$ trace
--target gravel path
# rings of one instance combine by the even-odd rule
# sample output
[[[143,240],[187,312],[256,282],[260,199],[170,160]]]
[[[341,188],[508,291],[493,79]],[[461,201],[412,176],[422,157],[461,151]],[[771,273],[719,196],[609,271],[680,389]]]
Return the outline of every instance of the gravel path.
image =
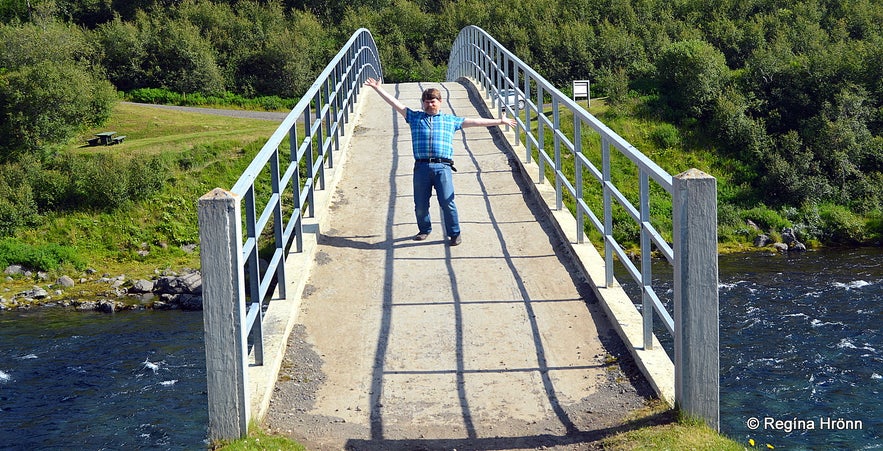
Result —
[[[152,104],[144,103],[122,102],[124,103],[154,108],[180,111],[206,114],[219,115],[240,118],[246,118],[259,119],[280,122],[286,117],[288,113],[249,111],[245,110],[223,109],[207,108]]]

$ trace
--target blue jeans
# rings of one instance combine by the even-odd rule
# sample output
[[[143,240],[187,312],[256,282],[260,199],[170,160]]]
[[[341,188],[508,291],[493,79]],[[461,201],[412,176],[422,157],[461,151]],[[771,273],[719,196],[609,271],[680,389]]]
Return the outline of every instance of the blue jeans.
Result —
[[[445,232],[448,237],[454,237],[460,235],[460,230],[457,209],[454,200],[454,189],[452,179],[452,171],[450,165],[443,163],[423,163],[417,162],[414,167],[413,182],[416,220],[420,233],[431,233],[432,227],[429,209],[432,191],[435,187],[437,199],[444,219]]]

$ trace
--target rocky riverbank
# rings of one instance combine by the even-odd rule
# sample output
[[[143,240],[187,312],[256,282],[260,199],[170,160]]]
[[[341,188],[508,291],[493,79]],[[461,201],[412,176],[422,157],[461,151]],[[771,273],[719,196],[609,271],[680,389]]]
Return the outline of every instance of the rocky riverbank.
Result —
[[[52,284],[47,274],[30,270],[19,265],[9,265],[3,272],[7,282],[26,279],[31,279],[39,283],[26,290],[11,290],[0,285],[0,310],[23,309],[38,307],[64,307],[79,310],[109,312],[125,310],[155,309],[162,310],[202,310],[202,279],[199,270],[185,269],[179,273],[168,270],[154,270],[154,276],[150,279],[138,278],[130,279],[123,275],[112,276],[108,274],[97,276],[98,270],[88,269],[76,279],[66,275],[59,276]],[[757,232],[753,245],[756,250],[773,249],[778,252],[803,252],[807,250],[806,246],[798,240],[793,229],[782,229],[780,241],[762,233],[754,223],[748,220],[747,225]]]
[[[186,269],[180,272],[165,270],[156,270],[153,278],[130,279],[123,275],[112,276],[108,274],[98,275],[96,270],[88,269],[77,279],[63,274],[53,282],[49,282],[46,273],[36,273],[17,265],[12,265],[3,270],[7,281],[32,278],[40,283],[27,290],[11,291],[7,288],[0,292],[0,310],[23,309],[38,307],[61,307],[87,311],[112,312],[126,310],[154,309],[163,310],[202,310],[202,279],[199,270]]]

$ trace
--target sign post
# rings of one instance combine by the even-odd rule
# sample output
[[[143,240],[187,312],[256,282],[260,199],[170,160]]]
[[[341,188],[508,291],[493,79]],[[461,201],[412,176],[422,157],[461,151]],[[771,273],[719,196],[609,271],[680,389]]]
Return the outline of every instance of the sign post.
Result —
[[[575,101],[579,98],[587,98],[587,107],[591,107],[590,90],[590,80],[575,80],[572,82],[573,90],[573,98]]]

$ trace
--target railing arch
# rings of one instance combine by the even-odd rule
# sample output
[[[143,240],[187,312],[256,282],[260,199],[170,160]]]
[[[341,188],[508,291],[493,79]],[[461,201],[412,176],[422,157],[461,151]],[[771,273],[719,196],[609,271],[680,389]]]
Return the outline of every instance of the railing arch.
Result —
[[[642,336],[636,340],[623,336],[625,342],[649,351],[654,348],[653,311],[658,314],[674,341],[674,402],[690,415],[702,418],[713,428],[719,429],[719,334],[716,195],[716,182],[714,178],[694,169],[673,177],[513,54],[481,28],[470,26],[461,30],[450,52],[447,80],[469,79],[487,94],[498,115],[507,112],[518,120],[514,130],[516,145],[524,144],[524,161],[530,164],[536,151],[539,182],[546,180],[547,167],[551,168],[555,195],[554,209],[561,211],[566,194],[575,200],[576,242],[583,244],[585,219],[603,236],[604,280],[592,282],[608,289],[617,286],[614,276],[614,255],[641,288]],[[641,263],[637,267],[614,236],[613,207],[622,208],[640,229]],[[652,285],[651,255],[654,249],[674,266],[673,316],[666,309]],[[651,222],[650,200],[651,180],[672,197],[672,244],[668,243]],[[640,197],[636,207],[617,187],[611,177],[611,162],[615,152],[637,166]],[[602,208],[600,215],[589,207],[582,189],[585,183],[598,183],[602,191]],[[582,149],[587,133],[596,133],[600,139],[600,161],[592,162]],[[563,131],[560,112],[563,108],[573,116],[572,132]],[[573,176],[569,176],[561,169],[565,153],[574,160]],[[515,91],[515,101],[508,101],[503,89]],[[552,119],[543,114],[548,103],[551,107]],[[546,149],[547,139],[551,139],[551,153]],[[524,112],[519,109],[519,100],[524,100]],[[620,336],[629,334],[620,328]]]
[[[209,438],[213,440],[237,438],[246,435],[251,414],[247,378],[249,337],[253,347],[254,365],[264,365],[262,319],[271,288],[276,287],[280,298],[286,298],[284,262],[289,251],[301,252],[303,248],[303,218],[314,216],[314,191],[325,189],[325,168],[334,166],[334,151],[338,150],[364,82],[369,77],[382,79],[382,68],[374,39],[368,29],[357,30],[326,67],[262,148],[248,167],[229,191],[217,188],[199,199],[199,226],[203,283],[203,298],[209,413]],[[289,153],[281,157],[281,150],[287,142]]]

